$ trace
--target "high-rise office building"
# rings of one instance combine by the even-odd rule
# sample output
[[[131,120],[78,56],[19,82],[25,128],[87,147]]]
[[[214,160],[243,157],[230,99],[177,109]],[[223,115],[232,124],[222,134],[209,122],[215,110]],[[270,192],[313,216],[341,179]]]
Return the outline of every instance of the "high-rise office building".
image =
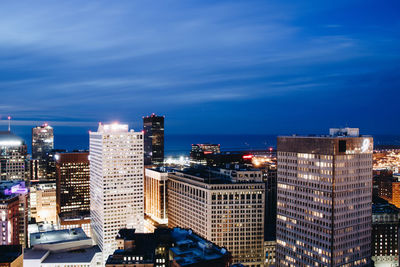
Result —
[[[331,129],[329,136],[298,136],[278,137],[277,144],[278,183],[277,202],[277,240],[276,257],[278,266],[366,266],[370,265],[371,249],[372,157],[373,141],[372,137],[360,136],[358,129],[351,128]]]
[[[91,236],[90,227],[90,189],[89,152],[85,151],[77,152],[61,152],[61,151],[54,154],[54,160],[56,172],[57,194],[57,216],[59,229],[71,229],[79,227],[83,229],[88,236]]]
[[[90,201],[89,178],[90,174],[89,169],[89,152],[72,152],[70,153],[59,153],[55,154],[57,191],[57,213],[60,214],[66,213],[75,214],[89,213],[90,209]]]
[[[30,159],[29,164],[30,162],[29,167],[30,173],[29,180],[30,182],[47,181],[47,170],[46,166],[47,164],[46,160],[40,159]]]
[[[150,116],[143,117],[144,144],[144,165],[156,165],[163,164],[164,160],[164,116],[157,116],[154,113]]]
[[[145,190],[145,211],[146,215],[150,216],[153,220],[160,224],[164,224],[168,223],[167,206],[167,191],[168,169],[164,167],[159,168],[151,169],[145,169],[145,182],[144,186]]]
[[[128,125],[115,123],[113,124],[100,124],[97,132],[90,132],[90,209],[92,236],[103,252],[104,260],[117,249],[115,238],[121,228],[135,228],[137,232],[142,232],[144,228],[144,198],[143,185],[144,181],[143,148],[143,136],[142,132],[135,132],[132,130],[128,131]]]
[[[32,158],[35,159],[45,159],[46,155],[54,148],[54,139],[53,128],[46,123],[42,125],[32,128]]]
[[[202,237],[218,245],[226,248],[232,253],[233,263],[239,263],[252,266],[264,266],[264,186],[261,171],[251,170],[232,170],[220,169],[212,170],[205,168],[192,168],[168,174],[168,226],[190,228]]]
[[[27,147],[22,138],[18,137],[12,133],[8,131],[1,131],[0,134],[0,180],[25,180],[27,175]]]

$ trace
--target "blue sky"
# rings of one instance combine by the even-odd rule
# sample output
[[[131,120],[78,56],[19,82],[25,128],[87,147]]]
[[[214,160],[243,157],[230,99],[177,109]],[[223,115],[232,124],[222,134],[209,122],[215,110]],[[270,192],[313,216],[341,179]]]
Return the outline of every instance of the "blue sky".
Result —
[[[118,121],[126,122],[139,131],[142,116],[154,113],[166,116],[166,131],[170,133],[225,133],[274,134],[326,132],[327,128],[347,125],[360,128],[363,133],[400,134],[399,114],[400,80],[400,1],[258,1],[14,1],[2,2],[0,10],[0,115],[3,120],[10,114],[18,125],[30,125],[48,121],[63,132],[85,131],[95,128],[97,122]]]

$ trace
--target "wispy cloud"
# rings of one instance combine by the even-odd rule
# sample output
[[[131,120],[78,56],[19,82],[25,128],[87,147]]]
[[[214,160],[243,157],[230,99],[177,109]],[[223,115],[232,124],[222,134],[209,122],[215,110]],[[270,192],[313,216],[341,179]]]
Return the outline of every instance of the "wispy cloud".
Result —
[[[241,106],[252,105],[255,101],[273,98],[289,98],[292,94],[327,91],[337,91],[348,85],[347,80],[395,68],[399,58],[399,38],[386,25],[399,29],[399,22],[366,21],[361,25],[348,13],[335,16],[336,9],[323,3],[305,3],[252,1],[182,2],[173,0],[160,2],[155,5],[145,1],[121,1],[111,4],[103,1],[89,2],[74,1],[56,2],[41,0],[35,3],[15,1],[1,4],[0,17],[0,114],[11,114],[18,119],[62,121],[96,121],[116,117],[124,117],[130,120],[135,116],[155,110],[175,116],[184,109],[196,112],[192,107],[213,104],[234,114],[240,112],[235,106],[239,100],[243,102]],[[342,8],[354,8],[346,1],[336,3]]]

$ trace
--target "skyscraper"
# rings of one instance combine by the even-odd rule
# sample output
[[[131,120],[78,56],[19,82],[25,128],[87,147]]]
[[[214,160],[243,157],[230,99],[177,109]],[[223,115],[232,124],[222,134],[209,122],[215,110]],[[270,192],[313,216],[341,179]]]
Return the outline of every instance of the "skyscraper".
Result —
[[[120,228],[135,228],[137,232],[142,232],[144,228],[144,200],[143,183],[144,179],[143,150],[143,134],[140,132],[128,131],[128,125],[115,123],[113,124],[99,124],[98,131],[90,133],[90,210],[91,216],[92,236],[95,241],[103,251],[104,261],[117,247],[115,239]]]
[[[56,163],[57,199],[57,214],[64,213],[76,214],[89,213],[90,207],[89,174],[90,176],[89,167],[89,152],[73,152],[71,153],[57,153],[55,156]]]
[[[163,167],[156,169],[145,169],[145,179],[144,183],[145,193],[145,211],[146,215],[150,216],[153,220],[160,224],[164,224],[168,223],[167,206],[167,191],[168,169]]]
[[[358,129],[350,128],[343,129],[331,129],[329,136],[300,136],[278,137],[277,147],[278,181],[277,204],[277,242],[276,257],[278,266],[366,266],[370,265],[371,249],[372,157],[373,141],[372,137],[360,136]]]
[[[164,160],[164,116],[157,116],[154,113],[150,116],[143,117],[144,142],[144,156],[145,154],[144,163],[146,165],[155,165],[162,164]]]
[[[53,128],[46,123],[42,125],[32,128],[32,158],[35,159],[45,159],[46,155],[54,148],[54,139]]]
[[[2,131],[0,134],[0,180],[25,180],[27,175],[27,147],[23,140],[19,137],[8,131]]]

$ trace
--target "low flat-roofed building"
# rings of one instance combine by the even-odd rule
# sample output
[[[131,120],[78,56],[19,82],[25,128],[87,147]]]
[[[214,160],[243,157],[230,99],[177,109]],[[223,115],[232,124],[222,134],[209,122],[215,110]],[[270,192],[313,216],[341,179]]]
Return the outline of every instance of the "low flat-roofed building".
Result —
[[[36,233],[31,235],[31,248],[25,250],[24,257],[24,265],[32,267],[51,267],[55,266],[62,267],[84,267],[100,266],[102,262],[102,254],[100,248],[97,246],[93,246],[93,242],[91,238],[87,237],[84,231],[80,228],[70,229]]]
[[[110,267],[129,267],[133,266],[140,267],[154,266],[159,267],[172,266],[176,267],[181,266],[189,267],[202,266],[208,266],[223,267],[228,266],[231,262],[231,254],[224,248],[219,247],[213,243],[200,237],[191,230],[179,228],[172,229],[164,228],[159,228],[153,233],[135,233],[135,229],[121,229],[116,239],[118,244],[118,248],[113,254],[109,256],[105,266]]]
[[[20,245],[0,245],[0,266],[3,267],[22,267],[23,265],[23,253],[22,246]]]
[[[85,232],[87,236],[91,237],[90,220],[90,212],[88,211],[82,211],[80,212],[67,212],[58,214],[58,218],[57,226],[61,229],[67,229],[82,228],[84,232]]]
[[[61,251],[68,250],[77,246],[92,246],[92,240],[85,233],[82,228],[76,228],[74,229],[57,230],[53,231],[34,233],[30,235],[30,242],[31,242],[30,246],[36,249],[50,250],[55,251]]]
[[[29,249],[25,251],[24,256],[24,265],[31,267],[52,267],[56,266],[61,267],[93,267],[101,265],[101,251],[98,246],[91,246],[82,248],[78,247],[72,250],[61,252],[56,252],[49,250],[45,250]]]
[[[185,266],[186,267],[215,266],[229,266],[231,262],[231,255],[226,249],[218,246],[213,243],[208,241],[193,233],[192,230],[188,230],[179,228],[174,228],[171,235],[175,243],[175,245],[169,249],[169,252],[171,264],[170,266],[175,267]]]

